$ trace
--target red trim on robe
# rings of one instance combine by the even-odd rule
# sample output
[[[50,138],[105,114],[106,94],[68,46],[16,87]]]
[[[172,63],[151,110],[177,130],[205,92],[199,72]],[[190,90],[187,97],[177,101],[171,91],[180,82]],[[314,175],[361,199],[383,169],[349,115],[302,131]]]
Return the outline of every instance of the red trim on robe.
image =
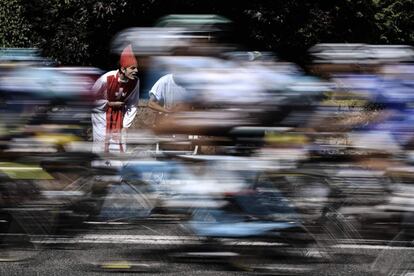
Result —
[[[109,142],[111,138],[116,142],[119,143],[121,153],[125,151],[124,150],[121,141],[121,133],[123,125],[123,121],[125,110],[125,106],[115,107],[107,106],[106,115],[106,127],[105,148],[105,152],[109,152]],[[130,80],[125,83],[119,82],[119,77],[118,73],[114,76],[107,76],[107,100],[110,102],[118,101],[120,102],[124,102],[134,89],[137,83],[137,80]]]

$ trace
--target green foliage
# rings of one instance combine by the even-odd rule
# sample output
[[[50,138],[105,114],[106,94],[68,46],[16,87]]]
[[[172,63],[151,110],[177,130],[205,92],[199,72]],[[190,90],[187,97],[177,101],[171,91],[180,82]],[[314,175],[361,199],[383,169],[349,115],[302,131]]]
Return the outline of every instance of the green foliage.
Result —
[[[31,39],[34,43],[34,45],[44,50],[44,54],[54,58],[65,64],[87,64],[89,59],[88,24],[90,14],[88,5],[85,5],[85,1],[79,0],[40,0],[34,1],[26,0],[24,4],[25,10],[25,17],[30,18],[31,24]]]
[[[386,0],[377,2],[381,10],[376,16],[381,32],[380,40],[382,43],[386,43],[413,44],[414,42],[414,0]]]
[[[109,67],[114,65],[109,54],[110,41],[117,32],[127,27],[146,26],[153,26],[157,19],[167,14],[190,13],[220,14],[234,21],[232,36],[239,43],[250,49],[274,51],[283,58],[304,62],[306,55],[306,50],[315,43],[326,42],[393,43],[414,44],[413,18],[414,0],[293,0],[261,0],[257,1],[239,0],[236,5],[229,5],[228,1],[216,0],[202,1],[190,0],[35,0],[0,0],[0,42],[3,47],[40,47],[46,56],[53,57],[64,64],[83,65],[91,65],[103,67]]]
[[[0,0],[0,47],[31,47],[31,42],[29,36],[31,27],[28,23],[28,19],[23,16],[24,12],[24,8],[22,5],[21,0]]]
[[[269,50],[275,50],[279,53],[283,54],[289,59],[304,60],[304,55],[309,47],[316,43],[325,42],[354,42],[375,43],[378,29],[375,25],[375,19],[376,7],[372,1],[368,0],[342,0],[332,1],[328,0],[298,1],[291,1],[270,0],[268,1],[259,1],[252,4],[244,12],[247,17],[245,21],[251,39],[257,43],[257,47],[263,46]]]

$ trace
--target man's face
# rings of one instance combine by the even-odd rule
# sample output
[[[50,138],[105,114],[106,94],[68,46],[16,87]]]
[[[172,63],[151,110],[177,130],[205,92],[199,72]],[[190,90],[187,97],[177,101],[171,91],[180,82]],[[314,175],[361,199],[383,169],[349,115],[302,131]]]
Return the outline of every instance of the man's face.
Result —
[[[137,65],[133,65],[128,67],[122,68],[121,69],[121,70],[123,73],[125,77],[125,78],[130,79],[132,80],[137,79],[137,75],[138,71]]]

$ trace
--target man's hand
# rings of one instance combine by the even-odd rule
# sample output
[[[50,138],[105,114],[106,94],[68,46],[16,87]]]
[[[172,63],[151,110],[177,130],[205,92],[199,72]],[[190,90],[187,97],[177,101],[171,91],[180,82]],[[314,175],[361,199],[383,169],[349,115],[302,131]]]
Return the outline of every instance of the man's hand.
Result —
[[[159,104],[157,100],[152,96],[151,97],[148,103],[148,107],[155,111],[161,112],[163,113],[167,113],[171,112]]]
[[[108,102],[108,106],[115,107],[120,107],[124,105],[124,102],[116,101],[114,102]]]

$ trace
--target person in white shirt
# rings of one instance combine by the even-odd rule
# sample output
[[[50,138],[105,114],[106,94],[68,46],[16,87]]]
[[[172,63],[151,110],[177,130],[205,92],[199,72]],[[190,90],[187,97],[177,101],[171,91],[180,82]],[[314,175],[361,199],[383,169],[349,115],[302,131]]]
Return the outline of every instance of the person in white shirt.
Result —
[[[167,74],[159,79],[153,86],[149,92],[150,96],[148,107],[156,111],[164,113],[169,113],[173,111],[175,107],[176,107],[184,102],[188,96],[185,88],[177,84],[173,74]]]

